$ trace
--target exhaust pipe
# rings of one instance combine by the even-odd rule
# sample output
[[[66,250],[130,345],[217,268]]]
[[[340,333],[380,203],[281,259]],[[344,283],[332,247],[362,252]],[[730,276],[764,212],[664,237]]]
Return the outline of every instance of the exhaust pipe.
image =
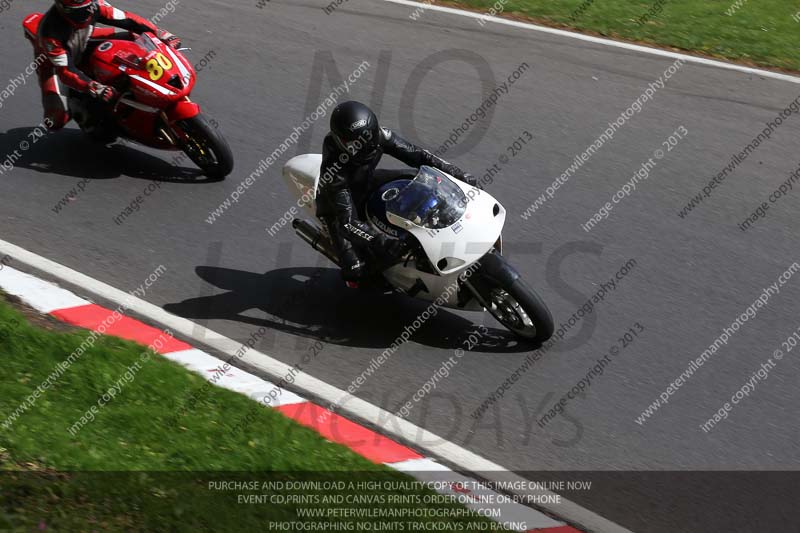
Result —
[[[331,247],[329,243],[315,226],[304,220],[295,218],[292,222],[292,226],[296,233],[300,237],[317,251],[321,253],[329,259],[333,263],[339,265],[339,261],[337,255]]]

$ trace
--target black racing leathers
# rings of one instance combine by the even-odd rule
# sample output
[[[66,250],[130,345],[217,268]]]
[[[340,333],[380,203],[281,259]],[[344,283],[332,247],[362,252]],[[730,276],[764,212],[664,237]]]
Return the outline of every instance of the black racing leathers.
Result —
[[[365,154],[361,153],[353,156],[342,150],[329,133],[323,144],[323,155],[317,201],[317,215],[327,228],[340,259],[343,278],[348,281],[356,281],[368,275],[367,261],[374,258],[382,262],[390,262],[405,249],[394,239],[389,238],[366,221],[363,209],[367,194],[373,187],[372,180],[374,171],[384,153],[389,155],[414,168],[426,165],[439,169],[464,182],[468,175],[456,166],[409,142],[388,129],[382,127],[377,147]]]

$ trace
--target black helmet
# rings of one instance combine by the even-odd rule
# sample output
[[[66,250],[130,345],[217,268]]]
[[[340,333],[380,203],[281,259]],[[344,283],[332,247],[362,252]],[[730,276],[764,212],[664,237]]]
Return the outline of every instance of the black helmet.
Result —
[[[92,19],[93,15],[97,12],[99,8],[97,0],[55,0],[55,4],[58,10],[73,26],[80,27],[85,27],[89,25]]]
[[[354,101],[349,101],[338,105],[331,114],[330,127],[333,138],[340,149],[346,152],[356,160],[366,160],[374,155],[380,145],[380,129],[376,115],[364,104]]]

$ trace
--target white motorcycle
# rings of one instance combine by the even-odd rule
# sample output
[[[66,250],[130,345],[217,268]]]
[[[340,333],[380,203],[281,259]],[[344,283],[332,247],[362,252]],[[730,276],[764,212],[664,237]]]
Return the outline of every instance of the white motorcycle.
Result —
[[[431,167],[423,166],[416,174],[389,180],[370,192],[360,211],[379,230],[396,239],[406,232],[411,234],[418,245],[396,263],[383,271],[383,276],[390,287],[412,297],[430,301],[442,306],[461,310],[488,311],[502,324],[518,336],[535,343],[542,343],[551,337],[554,327],[552,315],[538,295],[524,283],[519,274],[502,256],[502,231],[507,211],[492,196]],[[316,224],[296,218],[291,223],[300,237],[338,266],[339,262],[331,241],[317,218],[315,200],[320,180],[321,154],[306,154],[292,158],[282,169],[289,188],[298,196],[298,204],[306,208]]]

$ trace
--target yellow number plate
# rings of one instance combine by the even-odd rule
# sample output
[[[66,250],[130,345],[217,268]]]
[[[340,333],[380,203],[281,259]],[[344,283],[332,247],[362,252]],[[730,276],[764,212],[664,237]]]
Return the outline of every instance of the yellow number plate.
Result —
[[[159,81],[163,76],[165,71],[169,70],[174,66],[167,57],[160,53],[158,53],[155,58],[149,60],[146,64],[146,69],[152,81]]]

